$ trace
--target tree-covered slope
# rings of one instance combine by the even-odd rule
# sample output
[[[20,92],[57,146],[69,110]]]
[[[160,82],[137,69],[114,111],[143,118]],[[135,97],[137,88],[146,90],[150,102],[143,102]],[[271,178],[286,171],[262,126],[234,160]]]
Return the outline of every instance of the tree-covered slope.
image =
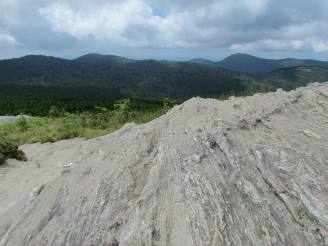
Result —
[[[218,68],[212,68],[186,62],[175,62],[148,60],[136,61],[123,58],[110,56],[88,55],[75,60],[69,60],[40,56],[30,56],[17,59],[0,61],[0,86],[22,86],[71,87],[90,87],[115,88],[126,94],[134,96],[167,97],[177,97],[206,96],[216,95],[230,91],[240,91],[246,89],[241,80],[231,72]]]
[[[282,88],[287,90],[294,89],[298,87],[303,86],[310,82],[324,82],[328,81],[328,68],[324,67],[320,67],[308,66],[309,67],[302,66],[297,67],[285,68],[274,71],[267,75],[258,78],[258,82],[262,84],[268,84],[277,88]]]
[[[212,67],[219,67],[227,69],[238,72],[252,74],[264,74],[272,72],[277,69],[293,67],[298,66],[315,66],[328,67],[328,62],[306,59],[295,59],[291,58],[281,59],[265,59],[245,54],[237,53],[239,54],[234,54],[228,57],[221,61],[216,62],[204,59],[194,59],[189,62],[195,63],[201,65],[206,65]]]
[[[279,69],[269,73],[253,75],[246,73],[235,72],[218,67],[206,66],[188,62],[182,62],[147,60],[133,60],[116,56],[107,56],[95,54],[89,54],[73,60],[69,60],[52,57],[40,56],[27,56],[22,58],[0,61],[0,96],[37,97],[55,97],[59,95],[66,98],[75,97],[111,98],[134,97],[161,98],[165,97],[186,99],[194,96],[213,97],[247,91],[265,91],[279,88],[290,89],[305,85],[310,82],[317,81],[328,81],[328,67],[305,66]],[[257,63],[263,64],[256,66],[264,70],[273,69],[274,60],[269,60],[263,63],[257,57],[248,57],[249,69]],[[284,59],[285,64],[296,64],[295,60]],[[238,55],[229,59],[231,63]],[[227,65],[229,60],[225,60]]]
[[[235,54],[228,57],[222,61],[217,63],[217,66],[244,73],[267,73],[277,69],[281,67],[279,65],[275,60],[267,59],[262,59],[257,57],[244,54]]]

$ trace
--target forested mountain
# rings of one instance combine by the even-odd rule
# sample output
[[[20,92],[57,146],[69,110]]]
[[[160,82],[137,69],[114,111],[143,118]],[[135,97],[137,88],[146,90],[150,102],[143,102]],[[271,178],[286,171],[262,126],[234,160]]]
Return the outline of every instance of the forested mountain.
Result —
[[[185,62],[177,62],[146,60],[139,61],[113,56],[87,55],[74,60],[68,60],[51,57],[37,56],[29,56],[18,59],[4,60],[0,62],[0,85],[5,86],[24,86],[79,87],[90,87],[115,88],[125,94],[133,96],[166,97],[176,97],[187,98],[193,96],[207,96],[216,95],[230,91],[241,91],[245,90],[245,86],[239,77],[233,73],[220,68],[212,68],[191,63]]]
[[[286,90],[288,90],[303,86],[310,82],[324,82],[328,81],[328,68],[324,67],[320,67],[308,66],[309,67],[302,66],[297,67],[283,68],[273,72],[269,74],[258,77],[257,82],[263,85],[266,84],[272,86],[276,88],[283,88]]]
[[[277,88],[291,89],[313,81],[328,81],[328,68],[324,67],[305,66],[280,69],[264,74],[251,75],[247,73],[234,72],[220,67],[206,66],[188,62],[181,62],[146,60],[134,60],[116,56],[89,54],[72,60],[43,56],[27,56],[20,58],[0,61],[0,96],[14,95],[31,97],[36,96],[53,97],[57,96],[68,98],[73,96],[84,97],[119,98],[124,97],[164,98],[163,97],[186,99],[194,96],[213,97],[247,91],[273,90]],[[240,55],[236,55],[225,60],[224,64],[250,70],[254,66],[259,63],[256,67],[264,71],[279,67],[274,61]],[[286,65],[296,65],[301,63],[297,60],[285,59],[280,61]],[[243,67],[242,62],[247,58],[247,66]],[[240,63],[232,62],[239,57]],[[310,63],[315,61],[306,61]]]
[[[199,58],[195,58],[191,60],[188,62],[195,63],[200,65],[204,65],[212,67],[219,67],[217,63],[217,62],[212,61],[207,59]]]
[[[220,62],[217,63],[217,67],[223,67],[231,70],[240,72],[245,73],[267,73],[280,68],[279,64],[274,60],[268,59],[263,59],[253,56],[242,54],[235,54],[228,57]]]
[[[89,64],[94,65],[111,65],[116,64],[116,65],[129,63],[134,62],[134,60],[128,59],[123,57],[111,55],[91,54],[87,54],[85,55],[80,57],[73,60],[74,62],[81,63]]]
[[[49,110],[53,105],[68,112],[79,112],[92,110],[96,107],[112,108],[116,100],[124,98],[132,98],[140,101],[136,104],[145,103],[149,107],[154,104],[159,105],[165,97],[182,101],[194,96],[227,98],[231,95],[248,95],[258,92],[275,91],[278,87],[287,90],[302,86],[314,81],[328,81],[328,67],[295,67],[279,69],[269,73],[253,75],[237,72],[221,68],[196,64],[188,62],[179,62],[148,60],[133,60],[116,56],[107,56],[95,54],[89,54],[73,60],[42,56],[28,56],[20,58],[0,61],[0,115],[24,113],[34,115],[47,115]]]
[[[291,58],[274,60],[275,59],[265,59],[254,56],[238,53],[240,54],[234,54],[228,57],[221,61],[216,62],[204,59],[194,59],[189,62],[196,63],[202,65],[206,65],[212,67],[219,67],[228,69],[234,71],[251,74],[263,74],[272,72],[278,69],[299,66],[315,66],[328,67],[328,62],[314,60],[304,59],[295,59]]]

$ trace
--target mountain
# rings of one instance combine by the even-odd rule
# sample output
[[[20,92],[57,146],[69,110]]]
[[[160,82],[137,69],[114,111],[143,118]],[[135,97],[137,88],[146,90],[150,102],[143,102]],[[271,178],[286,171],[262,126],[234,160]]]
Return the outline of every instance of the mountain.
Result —
[[[73,60],[68,60],[50,57],[40,56],[32,56],[15,59],[0,61],[0,86],[34,86],[57,87],[88,87],[109,88],[118,89],[123,93],[130,96],[165,97],[170,97],[189,98],[193,96],[212,96],[224,93],[230,91],[242,91],[246,87],[238,76],[231,72],[220,68],[212,68],[191,63],[185,62],[158,61],[152,60],[130,60],[125,58],[114,56],[107,56],[94,54],[90,54]]]
[[[124,64],[133,62],[133,60],[118,56],[110,55],[92,54],[89,54],[82,56],[73,60],[74,62],[78,63],[82,63],[96,65],[113,65]]]
[[[267,59],[262,59],[257,57],[244,54],[235,54],[230,56],[218,63],[217,62],[217,66],[244,73],[249,73],[253,74],[260,73],[267,73],[277,69],[280,68],[280,67],[275,60]]]
[[[26,96],[30,97],[43,95],[48,96],[60,95],[64,97],[77,96],[84,97],[90,95],[97,97],[110,97],[116,99],[123,96],[128,97],[136,97],[159,98],[167,97],[172,98],[187,99],[194,96],[213,97],[247,91],[263,91],[274,90],[278,88],[293,89],[299,86],[303,86],[310,82],[317,81],[328,81],[328,67],[304,66],[281,68],[272,72],[267,72],[271,69],[276,68],[274,60],[263,60],[250,56],[240,55],[231,56],[220,63],[227,67],[241,70],[243,69],[255,72],[255,68],[264,72],[259,74],[235,72],[224,68],[187,62],[160,61],[154,60],[134,60],[116,56],[93,54],[89,54],[72,60],[43,56],[27,56],[20,58],[0,61],[0,96],[16,95],[21,97]],[[285,59],[283,64],[298,64],[296,60]],[[303,60],[303,62],[314,64],[312,60]],[[248,66],[242,66],[244,62]],[[206,63],[206,59],[201,62]]]
[[[292,67],[279,69],[268,74],[263,76],[258,77],[257,82],[263,84],[267,84],[275,87],[276,88],[283,88],[287,90],[294,89],[305,85],[311,81],[314,82],[323,82],[328,81],[328,68],[324,67],[319,67],[309,66],[307,67],[301,66],[297,67]]]
[[[212,67],[219,67],[227,69],[238,72],[250,74],[262,74],[269,73],[275,70],[282,68],[292,67],[299,66],[317,66],[328,67],[328,62],[314,60],[300,59],[293,59],[291,58],[275,60],[273,59],[266,59],[260,58],[246,54],[237,53],[239,54],[234,54],[228,57],[221,61],[217,62],[212,61],[203,59],[194,59],[189,62],[196,63],[202,65],[206,65]]]
[[[0,177],[0,237],[2,246],[67,245],[75,246],[162,245],[172,246],[181,245],[195,246],[228,245],[292,245],[326,245],[328,228],[327,205],[328,166],[326,161],[328,156],[328,130],[327,125],[328,83],[299,89],[288,93],[280,92],[222,101],[210,99],[194,98],[175,108],[165,115],[149,123],[142,125],[129,124],[110,135],[90,140],[75,139],[54,143],[27,145],[22,146],[29,159],[26,163],[10,160]]]
[[[188,62],[195,63],[201,65],[206,65],[212,67],[217,67],[217,64],[214,62],[210,60],[200,58],[196,58],[191,60]]]
[[[288,59],[284,59],[278,60],[278,62],[281,67],[306,66],[319,66],[326,67],[328,66],[328,62],[315,60],[307,59],[298,59],[286,58]]]

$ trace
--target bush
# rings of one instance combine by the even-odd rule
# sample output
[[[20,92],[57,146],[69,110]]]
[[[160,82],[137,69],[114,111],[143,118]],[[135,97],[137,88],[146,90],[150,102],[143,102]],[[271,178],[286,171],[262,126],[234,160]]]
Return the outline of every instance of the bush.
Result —
[[[120,123],[124,123],[128,121],[129,117],[129,113],[131,109],[131,103],[130,99],[125,99],[117,101],[114,105],[114,117],[116,117]]]
[[[94,119],[92,121],[93,127],[101,129],[106,129],[104,128],[108,127],[109,122],[111,113],[107,108],[103,107],[97,107],[96,105],[95,110],[95,114],[93,117],[92,115],[90,116]]]
[[[62,117],[64,116],[66,112],[62,109],[59,109],[55,106],[51,106],[48,113],[49,117],[54,118]]]
[[[0,165],[4,164],[5,160],[8,159],[15,159],[19,160],[26,161],[26,157],[23,151],[19,150],[17,145],[14,144],[8,141],[2,140],[0,140]]]
[[[17,121],[17,126],[19,127],[20,131],[26,131],[28,129],[28,125],[27,121],[24,116],[21,115]]]
[[[0,151],[0,165],[3,165],[5,161],[5,157]]]
[[[54,140],[68,139],[78,137],[80,133],[80,128],[79,124],[74,117],[75,116],[69,116],[67,117],[62,119],[62,121],[57,132],[57,135]]]
[[[168,98],[163,98],[162,105],[163,103],[163,107],[162,110],[164,113],[169,111],[171,108],[177,104],[177,100],[171,100]]]

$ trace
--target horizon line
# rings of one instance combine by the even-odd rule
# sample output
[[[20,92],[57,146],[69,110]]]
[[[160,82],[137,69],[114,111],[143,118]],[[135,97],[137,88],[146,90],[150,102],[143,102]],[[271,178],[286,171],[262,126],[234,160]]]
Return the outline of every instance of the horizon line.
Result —
[[[120,55],[114,54],[108,54],[93,52],[89,52],[91,53],[87,53],[71,58],[67,58],[59,56],[50,55],[42,54],[28,54],[21,56],[0,59],[0,61],[3,61],[19,59],[32,56],[46,57],[50,57],[69,61],[73,61],[88,55],[110,56],[115,57],[123,58],[131,60],[140,61],[154,60],[157,61],[164,61],[185,62],[190,62],[197,59],[212,62],[219,62],[224,60],[232,56],[239,55],[241,55],[248,56],[265,60],[284,60],[288,59],[303,60],[311,60],[323,62],[328,62],[328,60],[317,59],[311,58],[297,58],[293,57],[275,58],[270,58],[254,55],[250,53],[236,52],[226,56],[222,59],[214,60],[215,59],[204,58],[200,56],[189,59],[181,59],[153,58],[138,58]]]

